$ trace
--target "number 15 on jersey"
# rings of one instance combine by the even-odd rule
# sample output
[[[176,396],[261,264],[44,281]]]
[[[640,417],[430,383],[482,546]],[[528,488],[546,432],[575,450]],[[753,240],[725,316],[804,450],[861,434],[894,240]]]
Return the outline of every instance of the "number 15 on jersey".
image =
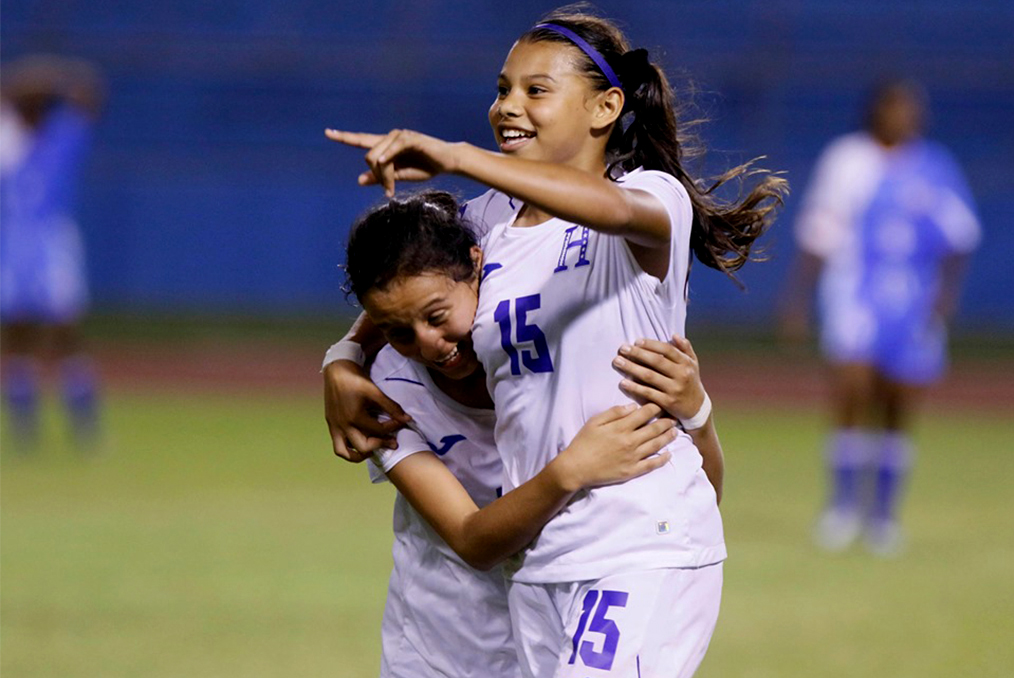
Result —
[[[545,333],[535,324],[529,324],[526,319],[529,312],[540,308],[541,295],[535,294],[501,301],[494,310],[493,318],[499,324],[502,347],[509,356],[512,375],[520,375],[522,363],[532,373],[542,373],[553,372],[553,366]],[[518,347],[528,343],[532,344],[532,349]]]

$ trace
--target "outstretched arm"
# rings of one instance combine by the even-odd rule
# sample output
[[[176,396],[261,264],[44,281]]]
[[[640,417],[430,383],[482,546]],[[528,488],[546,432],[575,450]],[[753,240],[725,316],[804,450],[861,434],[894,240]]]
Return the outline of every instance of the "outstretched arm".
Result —
[[[670,220],[666,209],[656,197],[645,191],[626,189],[605,177],[605,167],[598,173],[558,164],[524,159],[483,150],[463,142],[451,143],[409,130],[395,130],[385,135],[355,133],[328,129],[326,134],[328,138],[341,143],[369,150],[365,159],[371,170],[358,176],[360,185],[380,184],[391,197],[397,181],[422,181],[441,173],[453,173],[465,176],[517,198],[526,204],[550,215],[606,233],[623,236],[635,244],[647,247],[666,247],[670,236]]]
[[[613,365],[629,376],[619,384],[625,392],[640,400],[657,404],[672,416],[683,421],[690,421],[700,412],[707,396],[700,377],[699,361],[691,344],[686,338],[674,336],[671,343],[643,339],[630,346],[622,346]],[[722,497],[724,477],[724,455],[712,415],[708,414],[705,421],[686,429],[702,456],[702,466],[714,488],[719,504]]]
[[[582,488],[624,481],[660,467],[668,461],[669,453],[656,454],[673,439],[675,434],[671,420],[656,418],[661,409],[651,404],[639,408],[633,405],[615,407],[590,419],[567,448],[532,479],[480,510],[457,479],[433,453],[421,452],[408,456],[388,471],[388,477],[410,503],[461,558],[476,569],[487,570],[530,543],[546,523],[562,509],[576,492]]]

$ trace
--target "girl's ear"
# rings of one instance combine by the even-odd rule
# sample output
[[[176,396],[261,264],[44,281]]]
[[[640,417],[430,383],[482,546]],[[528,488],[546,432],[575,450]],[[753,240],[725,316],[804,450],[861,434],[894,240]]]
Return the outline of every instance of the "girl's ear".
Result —
[[[483,252],[478,245],[473,245],[470,250],[470,255],[477,275],[481,278],[481,274],[483,262]]]
[[[603,129],[609,127],[618,120],[622,113],[625,101],[625,96],[622,90],[617,87],[613,87],[603,92],[600,92],[597,96],[594,104],[593,117],[593,127],[596,129]]]

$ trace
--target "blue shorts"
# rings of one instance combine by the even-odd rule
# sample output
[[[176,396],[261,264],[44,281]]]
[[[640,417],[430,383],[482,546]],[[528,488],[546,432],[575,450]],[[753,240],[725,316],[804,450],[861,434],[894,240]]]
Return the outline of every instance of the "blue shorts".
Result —
[[[86,310],[88,301],[83,245],[77,226],[70,218],[56,218],[45,224],[5,224],[0,235],[0,321],[6,324],[19,322],[53,324],[71,323],[77,321]]]
[[[912,316],[888,317],[877,313],[873,307],[859,303],[848,303],[825,309],[821,341],[823,353],[832,364],[858,363],[872,365],[886,378],[899,383],[921,386],[936,382],[943,374],[947,364],[946,342],[947,335],[944,323],[935,317],[921,318]]]

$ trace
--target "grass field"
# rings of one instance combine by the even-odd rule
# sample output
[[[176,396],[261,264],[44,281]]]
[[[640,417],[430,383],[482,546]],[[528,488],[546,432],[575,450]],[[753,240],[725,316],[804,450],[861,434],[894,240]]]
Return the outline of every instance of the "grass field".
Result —
[[[379,661],[379,626],[389,569],[391,488],[370,486],[363,470],[331,456],[316,394],[271,396],[134,390],[110,393],[108,404],[109,449],[96,458],[83,458],[61,446],[59,421],[52,421],[48,444],[34,457],[19,458],[5,445],[2,470],[2,581],[0,672],[10,678],[101,676],[308,676],[375,677]],[[875,560],[858,551],[835,558],[818,552],[809,543],[809,529],[819,501],[821,421],[816,409],[724,406],[717,415],[729,463],[724,512],[729,550],[722,615],[701,678],[1010,676],[1014,670],[1014,649],[1009,641],[1014,615],[1014,530],[1011,523],[1014,434],[1010,419],[994,414],[927,418],[919,433],[920,458],[905,516],[911,548],[896,560]]]

